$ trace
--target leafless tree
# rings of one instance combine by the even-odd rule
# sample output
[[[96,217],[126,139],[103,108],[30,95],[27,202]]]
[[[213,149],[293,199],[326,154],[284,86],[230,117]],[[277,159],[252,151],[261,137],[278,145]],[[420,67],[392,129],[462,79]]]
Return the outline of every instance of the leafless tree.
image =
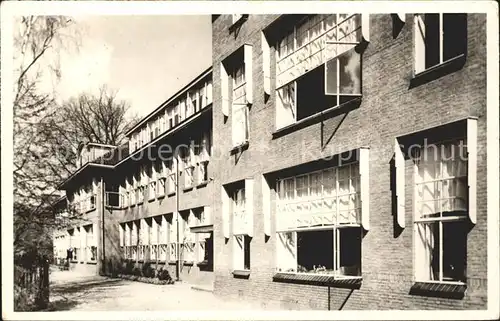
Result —
[[[83,93],[61,104],[57,104],[55,93],[43,89],[41,83],[49,78],[60,79],[62,73],[58,58],[60,52],[70,46],[79,48],[79,35],[70,29],[75,25],[69,17],[34,16],[20,18],[14,41],[15,54],[14,113],[14,221],[15,238],[14,243],[16,250],[27,252],[39,251],[44,243],[50,249],[50,231],[69,223],[55,218],[52,204],[57,198],[57,186],[76,169],[77,147],[80,142],[87,141],[116,145],[122,143],[124,139],[123,133],[137,117],[127,117],[128,104],[116,98],[116,94],[105,86],[101,86],[98,95]]]

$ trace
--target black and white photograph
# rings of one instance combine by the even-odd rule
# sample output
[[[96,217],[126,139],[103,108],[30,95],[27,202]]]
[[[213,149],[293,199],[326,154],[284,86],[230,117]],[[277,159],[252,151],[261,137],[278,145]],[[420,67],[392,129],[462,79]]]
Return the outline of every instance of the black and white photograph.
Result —
[[[499,105],[498,4],[493,1],[434,2],[386,1],[20,1],[2,2],[1,68],[2,236],[2,318],[7,320],[194,319],[499,319]]]

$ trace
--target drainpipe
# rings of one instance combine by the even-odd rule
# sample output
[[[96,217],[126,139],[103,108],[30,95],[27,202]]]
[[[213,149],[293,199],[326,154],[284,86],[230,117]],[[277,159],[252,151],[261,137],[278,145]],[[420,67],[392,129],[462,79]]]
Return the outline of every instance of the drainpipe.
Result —
[[[178,155],[175,161],[176,161],[176,205],[175,210],[176,208],[176,231],[177,231],[176,235],[177,241],[176,239],[177,244],[176,249],[176,281],[180,281],[180,246],[179,241],[180,243],[179,230],[179,195],[180,191],[179,184],[179,168]]]
[[[105,231],[104,226],[105,226],[104,222],[104,218],[105,202],[106,201],[105,196],[106,196],[105,192],[105,188],[103,179],[101,176],[101,190],[102,188],[101,195],[101,200],[102,198],[101,205],[101,222],[102,240],[101,244],[102,270],[104,275],[106,273],[105,252]]]

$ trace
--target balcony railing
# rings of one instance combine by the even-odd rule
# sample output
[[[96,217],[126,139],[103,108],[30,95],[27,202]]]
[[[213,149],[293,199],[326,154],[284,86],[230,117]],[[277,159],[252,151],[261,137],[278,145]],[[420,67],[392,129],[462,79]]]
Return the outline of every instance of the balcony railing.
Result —
[[[72,202],[68,207],[69,207],[70,211],[76,212],[79,213],[85,213],[96,209],[96,194],[94,194],[81,200]]]

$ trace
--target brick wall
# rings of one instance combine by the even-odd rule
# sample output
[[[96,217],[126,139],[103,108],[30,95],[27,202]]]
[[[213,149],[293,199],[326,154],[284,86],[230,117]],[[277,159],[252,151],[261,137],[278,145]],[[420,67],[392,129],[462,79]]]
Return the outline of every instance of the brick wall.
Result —
[[[275,99],[273,78],[271,96],[266,101],[263,89],[261,30],[277,17],[266,15],[250,15],[236,32],[229,32],[231,15],[221,15],[213,23],[213,77],[214,81],[213,138],[216,153],[213,158],[214,180],[213,200],[214,232],[215,293],[222,296],[260,301],[266,305],[286,308],[321,309],[480,309],[486,308],[486,136],[486,16],[482,14],[468,14],[468,51],[464,68],[432,81],[410,89],[410,81],[413,76],[413,20],[408,13],[405,25],[397,36],[393,37],[393,21],[390,14],[377,14],[370,17],[370,42],[362,57],[362,102],[358,108],[276,138],[271,135],[275,128]],[[272,281],[276,248],[273,220],[271,238],[265,237],[263,226],[261,184],[262,174],[277,171],[341,152],[356,149],[362,146],[370,147],[370,230],[365,236],[362,243],[363,284],[359,290],[342,289],[331,287],[278,283]],[[413,261],[412,192],[407,189],[406,228],[400,233],[394,233],[390,177],[390,165],[396,137],[470,117],[478,117],[477,223],[468,235],[467,263],[468,287],[465,298],[461,300],[435,298],[409,295],[409,290],[413,283]],[[231,116],[225,121],[221,108],[220,62],[244,44],[251,44],[253,48],[253,104],[250,109],[249,145],[247,150],[231,156]],[[221,185],[240,180],[254,177],[254,236],[251,243],[251,274],[249,279],[237,279],[232,276],[232,239],[227,240],[223,237],[221,210]],[[271,58],[271,76],[275,75],[275,61]]]

